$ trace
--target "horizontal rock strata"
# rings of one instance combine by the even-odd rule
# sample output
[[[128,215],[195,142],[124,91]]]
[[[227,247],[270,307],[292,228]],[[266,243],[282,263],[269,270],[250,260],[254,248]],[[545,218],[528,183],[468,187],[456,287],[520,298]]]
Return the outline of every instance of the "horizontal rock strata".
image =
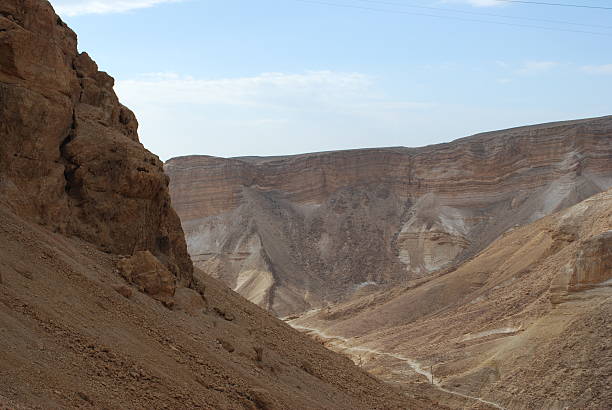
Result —
[[[473,256],[506,231],[567,207],[612,186],[612,116],[592,119],[539,125],[482,134],[443,144],[419,148],[391,148],[328,152],[282,157],[250,157],[226,159],[203,156],[180,157],[168,161],[165,168],[171,179],[171,194],[186,231],[189,251],[196,265],[227,283],[245,296],[282,316],[335,301],[362,289],[364,283],[382,286],[424,276]]]

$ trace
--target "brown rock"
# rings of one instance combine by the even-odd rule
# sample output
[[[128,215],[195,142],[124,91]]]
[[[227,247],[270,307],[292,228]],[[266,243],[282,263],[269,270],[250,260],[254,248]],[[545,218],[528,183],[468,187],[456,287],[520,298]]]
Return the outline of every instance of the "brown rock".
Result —
[[[583,243],[578,254],[574,271],[569,283],[570,290],[581,290],[602,285],[607,281],[612,279],[612,229],[607,232],[594,236]]]
[[[106,251],[121,254],[131,254],[136,248],[149,250],[161,260],[183,285],[190,285],[192,269],[179,220],[171,205],[161,161],[138,142],[137,122],[132,112],[121,104],[113,90],[114,79],[100,70],[86,53],[78,53],[76,35],[57,16],[48,2],[39,0],[3,0],[0,4],[0,162],[0,198],[21,216],[45,225],[58,232],[79,236]]]
[[[174,297],[175,304],[174,305],[174,310],[183,311],[191,315],[194,315],[202,311],[205,307],[205,303],[201,295],[197,292],[191,289],[187,288],[177,288]]]
[[[147,294],[160,301],[170,304],[175,293],[176,285],[174,276],[169,271],[159,260],[148,251],[137,251],[131,257],[122,259],[118,265],[121,274],[127,281],[137,286],[140,291]]]
[[[575,261],[564,266],[551,284],[550,301],[555,306],[572,300],[574,293],[598,287],[605,287],[611,284],[609,282],[612,277],[612,231],[609,230],[589,238],[580,242]],[[556,231],[566,231],[568,228],[562,225]],[[554,231],[552,237],[554,238],[558,236]],[[555,247],[559,247],[557,242]],[[577,238],[574,236],[573,241]]]
[[[131,288],[127,286],[123,285],[116,285],[112,287],[115,291],[124,297],[129,299],[132,296],[133,292]]]
[[[229,342],[226,340],[219,338],[218,337],[217,341],[224,349],[230,353],[234,352],[235,350],[234,346]]]
[[[78,392],[78,396],[83,400],[91,404],[93,404],[93,402],[89,396],[86,393],[82,392]]]
[[[251,398],[257,409],[266,410],[280,409],[284,407],[265,389],[261,388],[254,388],[248,391]]]
[[[235,317],[232,313],[222,309],[223,308],[218,307],[214,307],[213,309],[218,315],[222,317],[226,320],[228,321],[232,321],[236,318]]]
[[[263,351],[264,351],[263,347],[259,346],[254,346],[253,349],[255,352],[255,357],[256,361],[261,362],[263,361]]]

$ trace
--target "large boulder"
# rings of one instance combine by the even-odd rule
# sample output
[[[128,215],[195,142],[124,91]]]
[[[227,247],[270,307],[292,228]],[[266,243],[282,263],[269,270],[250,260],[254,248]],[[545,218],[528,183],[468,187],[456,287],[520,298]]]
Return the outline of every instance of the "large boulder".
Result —
[[[130,283],[135,285],[140,291],[149,295],[156,299],[161,301],[167,305],[173,304],[173,298],[175,294],[176,286],[176,282],[174,277],[164,265],[153,255],[148,251],[137,251],[130,257],[122,259],[118,264],[121,275]]]

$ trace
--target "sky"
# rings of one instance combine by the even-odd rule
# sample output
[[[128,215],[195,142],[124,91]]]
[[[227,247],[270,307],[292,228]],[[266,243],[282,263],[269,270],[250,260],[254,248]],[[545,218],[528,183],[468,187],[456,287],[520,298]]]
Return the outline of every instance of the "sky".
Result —
[[[567,7],[496,0],[50,0],[59,14],[79,35],[79,51],[87,51],[99,65],[116,79],[115,89],[123,104],[131,108],[139,118],[141,143],[164,160],[177,156],[199,154],[226,157],[253,155],[281,155],[342,149],[390,146],[420,146],[448,141],[476,133],[523,125],[612,114],[612,3],[607,0],[557,0],[549,2],[590,7]]]

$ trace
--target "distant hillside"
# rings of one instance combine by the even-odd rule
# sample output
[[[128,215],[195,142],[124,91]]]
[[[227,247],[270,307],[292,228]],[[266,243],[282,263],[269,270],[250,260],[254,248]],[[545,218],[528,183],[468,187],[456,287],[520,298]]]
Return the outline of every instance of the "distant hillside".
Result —
[[[166,163],[165,169],[170,177],[170,192],[187,237],[187,246],[195,265],[207,273],[222,280],[245,297],[281,317],[344,300],[367,286],[382,289],[429,275],[437,270],[456,265],[475,255],[509,229],[526,224],[577,203],[612,186],[612,117],[597,118],[538,125],[486,133],[443,144],[419,148],[386,148],[328,152],[281,157],[220,158],[201,156],[174,158]]]

